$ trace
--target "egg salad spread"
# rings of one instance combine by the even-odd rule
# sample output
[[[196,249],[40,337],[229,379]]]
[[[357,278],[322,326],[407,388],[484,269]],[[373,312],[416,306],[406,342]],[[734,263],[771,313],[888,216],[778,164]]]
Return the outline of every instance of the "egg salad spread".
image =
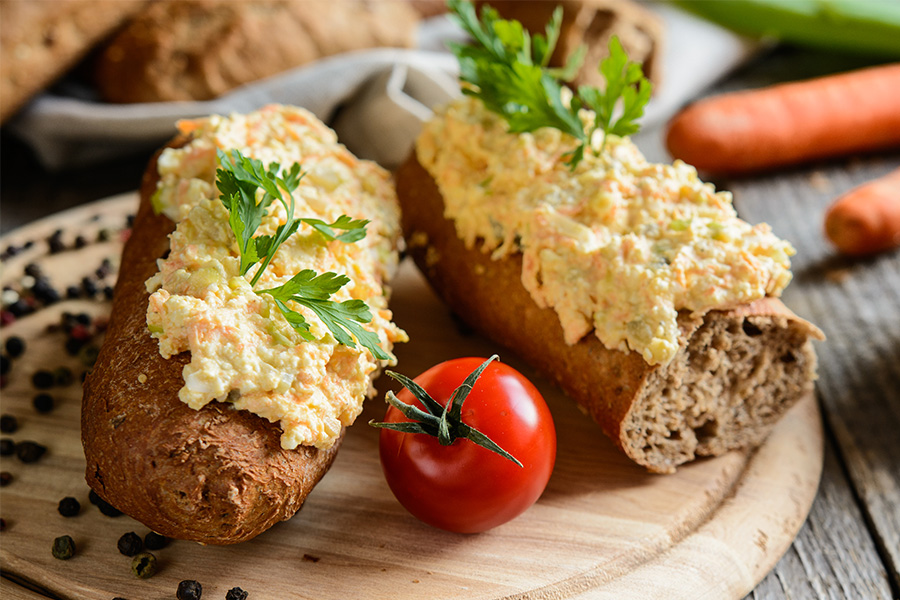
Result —
[[[190,363],[183,369],[184,383],[178,398],[196,410],[217,399],[281,425],[281,446],[290,450],[302,444],[328,448],[361,411],[364,398],[371,393],[370,377],[380,364],[360,343],[354,348],[339,344],[313,312],[302,306],[291,306],[306,318],[316,339],[305,342],[286,320],[269,294],[256,294],[249,283],[258,265],[241,277],[237,241],[229,223],[229,214],[216,189],[217,150],[236,150],[267,165],[277,161],[284,170],[299,162],[305,174],[293,194],[294,214],[330,222],[345,214],[355,219],[368,219],[367,236],[356,242],[329,241],[305,223],[280,246],[255,288],[274,288],[304,269],[347,275],[351,281],[331,297],[335,301],[363,299],[374,318],[363,327],[377,334],[381,347],[389,352],[393,342],[406,341],[406,334],[392,322],[384,283],[395,272],[398,260],[399,210],[389,174],[374,163],[358,159],[337,142],[335,133],[303,109],[273,105],[251,114],[179,122],[179,129],[192,138],[184,147],[166,149],[158,159],[160,182],[153,200],[155,209],[176,222],[168,256],[158,261],[159,273],[145,282],[150,296],[146,323],[164,358],[190,351]],[[280,202],[272,202],[257,232],[271,236],[288,217]]]
[[[592,331],[608,348],[637,351],[648,364],[667,364],[679,349],[678,311],[685,310],[698,314],[744,304],[767,295],[778,296],[791,279],[789,256],[795,252],[790,244],[776,237],[766,224],[751,225],[737,217],[730,194],[701,181],[694,168],[678,160],[671,165],[649,163],[629,139],[610,136],[603,145],[602,132],[591,142],[596,152],[589,151],[573,171],[565,164],[566,154],[576,146],[574,138],[555,129],[543,128],[531,133],[510,133],[504,119],[488,111],[478,99],[463,97],[440,109],[426,125],[417,142],[417,159],[435,180],[444,200],[446,217],[454,221],[457,232],[469,248],[479,243],[497,259],[519,252],[523,258],[522,283],[540,307],[552,307],[558,314],[567,344],[573,344]],[[594,116],[583,110],[585,123]]]

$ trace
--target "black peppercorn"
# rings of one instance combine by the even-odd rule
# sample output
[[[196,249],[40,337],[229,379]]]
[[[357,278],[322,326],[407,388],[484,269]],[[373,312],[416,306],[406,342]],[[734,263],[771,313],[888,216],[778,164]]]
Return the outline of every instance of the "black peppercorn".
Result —
[[[75,380],[71,369],[64,367],[59,367],[53,371],[54,380],[56,385],[62,387],[70,385]]]
[[[143,548],[142,539],[134,532],[129,532],[120,537],[117,543],[117,547],[120,553],[126,556],[133,556],[141,552]]]
[[[65,347],[66,352],[71,356],[74,356],[79,354],[79,353],[86,344],[86,340],[71,338],[66,338]]]
[[[131,567],[132,571],[137,578],[146,579],[151,577],[157,572],[157,559],[152,553],[144,552],[133,557]]]
[[[33,374],[32,379],[33,386],[39,389],[50,389],[54,384],[55,380],[54,376],[50,371],[44,370],[39,370]]]
[[[0,375],[6,375],[10,371],[11,367],[11,360],[5,355],[0,355]]]
[[[248,597],[248,592],[239,587],[234,587],[229,590],[226,594],[226,600],[246,600]]]
[[[6,438],[2,438],[0,441],[0,455],[5,456],[11,455],[15,453],[15,444],[12,439]]]
[[[144,539],[144,545],[149,550],[159,550],[165,547],[169,544],[169,538],[151,531],[147,533]]]
[[[6,528],[6,523],[4,519],[0,518],[0,531],[4,531]]]
[[[19,299],[8,307],[8,311],[15,317],[21,317],[28,314],[32,313],[34,309],[23,299]]]
[[[89,344],[81,349],[78,354],[79,358],[84,365],[89,367],[93,366],[96,361],[99,351],[96,345]]]
[[[81,286],[83,291],[88,297],[92,297],[96,295],[98,291],[96,283],[92,281],[89,277],[84,277],[81,282]]]
[[[179,600],[200,600],[202,593],[202,587],[200,583],[194,580],[184,580],[179,583],[176,594],[176,598]]]
[[[91,316],[87,313],[82,312],[74,315],[74,321],[78,324],[82,325],[87,326],[91,324],[92,320]]]
[[[32,441],[23,441],[15,444],[15,452],[18,458],[24,463],[31,463],[35,462],[41,458],[47,450],[44,446]]]
[[[111,286],[105,286],[103,289],[103,295],[106,300],[112,300],[112,299],[114,295],[114,288]]]
[[[74,247],[77,248],[82,248],[86,246],[87,245],[87,241],[83,236],[79,235],[75,238],[74,243]]]
[[[0,417],[0,430],[4,433],[14,433],[18,428],[18,422],[16,416],[5,414]]]
[[[32,292],[35,297],[46,305],[52,304],[60,300],[59,292],[54,288],[47,278],[42,277],[42,278],[37,279],[31,289]]]
[[[73,497],[65,497],[58,503],[58,513],[65,517],[73,517],[79,514],[81,507],[79,501]]]
[[[17,358],[22,355],[25,349],[25,342],[20,336],[12,336],[5,342],[5,347],[7,354],[10,358]]]
[[[36,279],[41,277],[43,273],[41,267],[36,263],[28,263],[24,268],[24,273]]]
[[[110,517],[119,517],[122,513],[104,500],[92,490],[90,491],[89,498],[90,502],[96,506],[97,506],[101,513]]]
[[[55,538],[52,547],[52,554],[56,559],[66,560],[74,556],[76,550],[74,541],[70,536],[66,535]]]
[[[81,295],[81,291],[80,287],[71,285],[66,287],[66,297],[69,299],[78,299]]]
[[[11,483],[13,478],[12,474],[6,471],[2,471],[4,472],[0,472],[0,487],[4,487]]]
[[[109,229],[103,228],[98,231],[97,240],[98,242],[102,242],[109,241],[111,237],[111,233]]]
[[[47,413],[53,410],[54,406],[54,400],[52,396],[46,393],[42,393],[36,395],[33,399],[33,405],[36,411],[40,413]]]
[[[61,239],[62,234],[62,230],[56,230],[51,236],[47,238],[50,253],[54,254],[61,252],[65,250],[65,246]]]

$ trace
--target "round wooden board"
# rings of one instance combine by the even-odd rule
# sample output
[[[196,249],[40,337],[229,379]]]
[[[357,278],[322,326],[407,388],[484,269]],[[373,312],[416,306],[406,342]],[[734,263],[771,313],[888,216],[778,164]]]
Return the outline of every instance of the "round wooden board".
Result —
[[[180,540],[157,552],[160,570],[152,579],[139,580],[130,573],[130,559],[117,552],[116,541],[125,532],[147,533],[147,528],[126,516],[106,517],[89,503],[79,433],[80,385],[52,389],[58,406],[46,415],[33,410],[31,376],[36,369],[69,366],[79,375],[83,367],[63,350],[64,334],[46,331],[66,311],[104,315],[109,309],[105,300],[63,300],[2,328],[2,339],[19,334],[29,345],[23,357],[15,360],[2,395],[2,413],[17,416],[21,428],[6,438],[38,441],[49,449],[39,462],[26,465],[13,456],[2,457],[2,468],[14,478],[0,493],[6,529],[0,536],[0,559],[5,591],[22,584],[60,598],[171,598],[183,578],[201,581],[205,598],[221,598],[234,585],[250,591],[250,598],[309,598],[318,600],[356,598],[716,598],[739,598],[749,592],[777,562],[800,528],[814,499],[821,470],[823,446],[819,412],[813,397],[806,398],[785,416],[761,449],[698,461],[669,476],[651,475],[622,456],[594,424],[554,387],[509,354],[500,357],[529,376],[544,394],[554,414],[559,438],[558,459],[550,484],[538,503],[514,521],[481,535],[458,535],[435,530],[415,520],[395,501],[382,476],[377,455],[378,431],[366,425],[369,419],[383,417],[387,378],[377,381],[378,393],[349,432],[336,462],[296,516],[247,543],[229,547],[207,547]],[[59,228],[67,245],[79,234],[92,241],[102,226],[122,227],[137,198],[127,194],[45,219],[4,237],[1,248],[35,239],[33,247],[3,263],[2,285],[19,285],[25,264],[37,262],[58,289],[78,282],[108,257],[117,265],[120,239],[48,255],[45,237]],[[445,359],[465,355],[489,356],[496,349],[482,338],[460,330],[408,260],[395,281],[392,305],[396,321],[409,332],[411,341],[397,349],[399,371],[412,376]],[[52,558],[50,550],[53,538],[66,534],[73,536],[79,552],[67,562]],[[64,519],[57,511],[58,501],[72,495],[83,504],[79,516]],[[34,596],[22,587],[20,597]]]

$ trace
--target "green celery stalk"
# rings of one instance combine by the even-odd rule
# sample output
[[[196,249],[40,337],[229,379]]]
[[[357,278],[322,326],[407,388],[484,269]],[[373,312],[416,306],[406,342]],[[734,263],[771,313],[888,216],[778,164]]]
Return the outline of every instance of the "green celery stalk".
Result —
[[[821,49],[888,59],[900,59],[900,0],[671,0],[674,5],[740,33],[752,36],[770,37],[786,42]]]

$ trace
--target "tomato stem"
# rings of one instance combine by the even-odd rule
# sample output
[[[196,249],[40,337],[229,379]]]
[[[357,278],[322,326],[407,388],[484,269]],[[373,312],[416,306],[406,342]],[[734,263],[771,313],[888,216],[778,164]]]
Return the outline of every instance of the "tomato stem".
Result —
[[[490,363],[500,359],[495,353],[467,376],[461,385],[456,388],[446,404],[442,405],[431,397],[423,388],[410,378],[392,371],[386,371],[387,375],[398,381],[412,393],[426,409],[402,402],[391,390],[386,393],[385,400],[411,421],[391,423],[370,421],[370,425],[406,433],[420,433],[436,437],[441,445],[449,445],[458,439],[465,439],[494,452],[522,467],[522,463],[480,431],[462,422],[462,404],[474,388],[475,383]]]

